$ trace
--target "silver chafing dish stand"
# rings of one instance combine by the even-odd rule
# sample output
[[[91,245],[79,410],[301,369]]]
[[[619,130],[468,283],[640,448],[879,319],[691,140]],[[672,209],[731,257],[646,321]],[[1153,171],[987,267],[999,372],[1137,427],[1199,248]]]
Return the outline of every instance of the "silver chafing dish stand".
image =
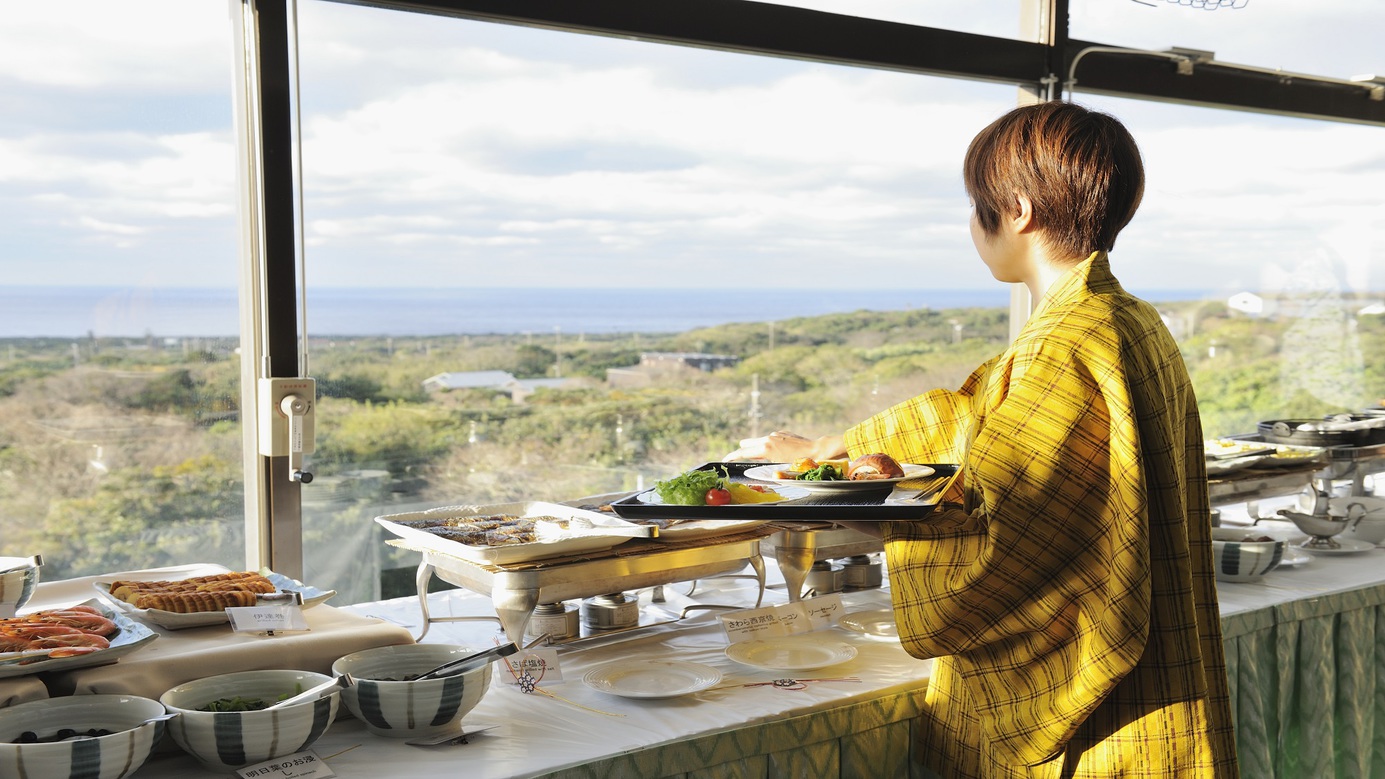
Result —
[[[779,530],[761,544],[772,552],[784,578],[790,602],[798,602],[802,597],[804,584],[814,563],[818,561],[883,552],[883,541],[845,525],[829,522],[805,522],[777,521],[773,524]]]
[[[415,576],[424,628],[418,639],[426,635],[431,623],[473,618],[431,617],[427,602],[428,586],[432,576],[476,593],[490,596],[500,623],[508,639],[522,645],[529,620],[539,603],[554,603],[737,573],[750,565],[760,588],[755,607],[762,603],[765,587],[765,570],[760,548],[761,539],[775,531],[766,525],[729,535],[674,542],[636,539],[602,553],[538,560],[501,566],[478,563],[394,539],[386,543],[423,554]]]

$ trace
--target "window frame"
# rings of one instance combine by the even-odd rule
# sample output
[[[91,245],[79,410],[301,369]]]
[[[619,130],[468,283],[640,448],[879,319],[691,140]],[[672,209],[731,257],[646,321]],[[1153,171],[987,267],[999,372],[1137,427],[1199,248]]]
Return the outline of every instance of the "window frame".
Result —
[[[834,64],[1016,85],[1020,102],[1062,98],[1065,78],[1073,67],[1082,91],[1105,95],[1385,127],[1385,87],[1372,91],[1371,85],[1303,74],[1289,78],[1274,69],[1212,62],[1181,63],[1169,55],[1068,38],[1068,0],[1020,0],[1024,41],[743,0],[708,0],[655,4],[642,0],[325,0],[391,10]],[[291,477],[288,458],[260,455],[258,387],[262,378],[302,376],[301,290],[297,176],[294,23],[297,0],[229,0],[235,40],[237,145],[239,150],[242,361],[242,411],[246,477],[247,565],[303,575],[301,485]],[[1011,293],[1011,334],[1021,326],[1030,309],[1026,293]]]

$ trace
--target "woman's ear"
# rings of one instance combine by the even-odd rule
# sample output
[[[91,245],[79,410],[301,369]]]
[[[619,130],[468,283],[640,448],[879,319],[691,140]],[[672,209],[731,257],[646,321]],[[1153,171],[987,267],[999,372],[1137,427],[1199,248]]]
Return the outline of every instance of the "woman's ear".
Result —
[[[1025,232],[1033,226],[1033,203],[1027,195],[1020,193],[1015,193],[1015,211],[1012,217],[1012,225],[1014,232],[1019,233]]]

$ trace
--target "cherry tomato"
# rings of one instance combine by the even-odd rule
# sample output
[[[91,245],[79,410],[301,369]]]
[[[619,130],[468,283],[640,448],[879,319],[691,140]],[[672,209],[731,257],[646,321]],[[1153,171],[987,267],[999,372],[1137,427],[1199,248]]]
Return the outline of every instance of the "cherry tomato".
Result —
[[[716,506],[729,504],[731,501],[731,496],[729,491],[721,488],[714,488],[707,491],[704,497],[706,505]]]

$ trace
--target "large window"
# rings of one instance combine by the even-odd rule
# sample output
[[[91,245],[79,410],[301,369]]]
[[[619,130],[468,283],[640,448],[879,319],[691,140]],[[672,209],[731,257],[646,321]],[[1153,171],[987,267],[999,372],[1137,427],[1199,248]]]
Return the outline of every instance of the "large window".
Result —
[[[404,15],[331,3],[312,3],[300,11],[309,351],[322,394],[315,482],[303,488],[308,575],[348,589],[335,575],[387,555],[371,516],[441,505],[572,499],[633,488],[722,455],[756,428],[835,429],[882,402],[912,395],[921,370],[946,383],[958,382],[979,356],[1003,342],[1007,295],[972,258],[958,163],[973,130],[1014,102],[1012,88],[499,25]],[[952,348],[956,330],[940,310],[981,304],[987,311],[966,324],[964,359],[928,357],[938,344]],[[826,321],[783,321],[862,309],[887,311],[848,336]]]
[[[301,487],[306,577],[354,602],[383,594],[382,571],[409,568],[412,558],[386,545],[372,517],[447,504],[573,499],[632,489],[728,452],[739,438],[780,428],[826,434],[929,387],[952,386],[1009,339],[1009,291],[990,279],[969,242],[959,163],[972,134],[1016,102],[1014,86],[740,54],[304,0],[297,9],[308,372],[320,382],[313,483]],[[0,227],[7,243],[0,313],[0,554],[45,554],[51,577],[203,561],[242,566],[245,547],[240,395],[230,23],[222,1],[59,2],[8,12],[0,41],[0,149]],[[1132,127],[1146,155],[1149,180],[1143,209],[1121,239],[1112,263],[1127,288],[1158,304],[1184,347],[1211,436],[1253,432],[1257,421],[1349,411],[1385,399],[1385,236],[1381,128],[1102,97],[1083,92],[1080,70],[1076,100],[1115,113]],[[1253,0],[1243,9],[1203,12],[1160,1],[1073,0],[1072,37],[1158,50],[1173,45],[1214,50],[1218,59],[1342,77],[1385,68],[1366,33],[1385,11],[1366,0],[1289,7]],[[1020,40],[1018,3],[799,3],[787,5]]]
[[[235,243],[235,147],[231,124],[230,31],[223,4],[146,0],[117,4],[60,0],[6,8],[0,39],[0,230],[5,244],[0,294],[0,555],[43,554],[47,578],[203,561],[242,566],[245,555],[240,445]]]

